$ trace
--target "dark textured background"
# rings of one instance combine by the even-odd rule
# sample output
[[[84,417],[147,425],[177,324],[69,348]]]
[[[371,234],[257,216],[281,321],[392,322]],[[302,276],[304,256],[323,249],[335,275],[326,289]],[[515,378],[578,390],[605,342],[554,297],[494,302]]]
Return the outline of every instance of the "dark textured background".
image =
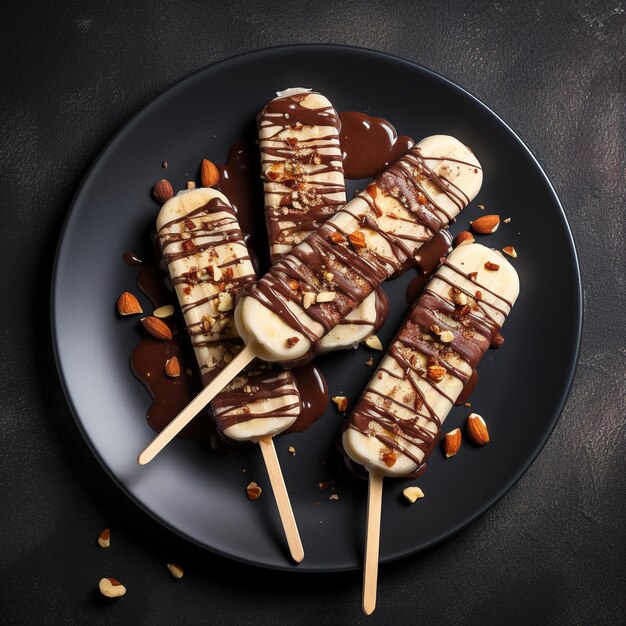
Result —
[[[78,432],[61,391],[53,362],[48,315],[51,265],[60,229],[72,198],[89,165],[112,135],[142,106],[174,82],[205,65],[240,52],[282,43],[329,42],[371,47],[421,63],[460,83],[489,105],[520,134],[550,176],[568,214],[580,255],[585,292],[585,327],[578,373],[566,409],[546,448],[518,485],[483,517],[445,543],[416,556],[381,568],[378,611],[370,621],[472,624],[488,622],[598,624],[625,622],[626,545],[624,484],[626,332],[624,323],[626,255],[624,251],[626,14],[622,2],[462,2],[404,2],[383,10],[382,3],[361,0],[338,3],[263,2],[249,3],[140,0],[135,3],[69,2],[24,2],[0,9],[0,249],[6,269],[0,300],[0,608],[3,621],[47,623],[185,623],[233,621],[239,623],[360,622],[361,573],[297,576],[249,568],[205,553],[160,527],[119,492],[92,456]],[[97,593],[97,582],[102,575],[117,575],[130,590],[124,599],[111,603]],[[104,526],[113,528],[115,546],[104,552],[94,542]],[[173,581],[163,564],[181,562],[187,573],[182,581]],[[540,368],[549,375],[549,354]]]

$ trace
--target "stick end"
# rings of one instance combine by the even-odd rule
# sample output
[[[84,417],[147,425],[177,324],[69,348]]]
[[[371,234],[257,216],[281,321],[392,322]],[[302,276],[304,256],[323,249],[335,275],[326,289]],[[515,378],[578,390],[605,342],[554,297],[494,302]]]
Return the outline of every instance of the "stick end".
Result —
[[[295,563],[299,564],[299,563],[303,561],[304,557],[304,551],[303,549],[300,545],[299,547],[291,550],[291,556]]]
[[[137,460],[138,465],[142,466],[145,465],[151,461],[153,457],[145,451],[143,451],[138,455]]]
[[[372,598],[363,598],[362,609],[363,613],[368,616],[372,614],[375,610],[376,606],[376,597]]]

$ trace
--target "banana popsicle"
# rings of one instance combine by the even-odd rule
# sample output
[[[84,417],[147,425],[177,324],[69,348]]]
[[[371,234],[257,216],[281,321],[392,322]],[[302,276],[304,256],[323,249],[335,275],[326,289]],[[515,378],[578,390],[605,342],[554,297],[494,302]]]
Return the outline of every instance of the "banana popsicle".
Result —
[[[157,218],[157,230],[160,247],[179,301],[205,386],[241,351],[243,344],[237,333],[232,319],[236,294],[247,284],[255,280],[256,276],[233,209],[225,196],[214,189],[200,188],[181,192],[164,204]],[[290,427],[295,421],[300,411],[300,399],[294,376],[288,370],[255,360],[210,403],[218,430],[228,438],[236,441],[255,440],[262,436],[273,435]]]
[[[250,353],[268,361],[295,363],[308,359],[319,350],[321,338],[335,328],[340,321],[367,298],[380,284],[394,273],[414,263],[419,248],[450,222],[478,194],[482,181],[482,169],[474,154],[454,137],[436,134],[423,140],[381,174],[367,187],[276,263],[262,279],[246,287],[235,309],[235,324]]]
[[[516,271],[500,253],[479,244],[458,246],[440,266],[413,307],[346,423],[342,438],[343,449],[352,460],[383,476],[411,477],[425,470],[425,461],[440,438],[442,423],[485,352],[489,347],[509,313],[519,293],[519,279]]]
[[[346,204],[346,196],[341,147],[339,140],[340,123],[338,114],[326,97],[309,89],[293,88],[281,92],[263,108],[257,117],[266,220],[272,262],[276,263],[296,245],[302,242],[324,222]],[[389,303],[383,290],[378,288],[336,325],[320,342],[320,352],[353,347],[380,328],[386,318]],[[290,284],[294,290],[300,289],[299,282],[294,278]],[[307,298],[307,304],[312,298],[312,293]]]

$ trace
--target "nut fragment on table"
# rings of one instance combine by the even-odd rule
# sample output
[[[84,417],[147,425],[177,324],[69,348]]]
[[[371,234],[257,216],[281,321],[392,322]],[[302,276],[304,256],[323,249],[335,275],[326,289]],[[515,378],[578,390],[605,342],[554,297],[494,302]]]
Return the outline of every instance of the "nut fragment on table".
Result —
[[[157,308],[153,311],[153,315],[158,318],[162,319],[170,317],[174,314],[174,306],[170,304]]]
[[[410,486],[405,488],[402,493],[406,500],[413,504],[419,499],[423,498],[424,496],[422,489],[416,486]]]
[[[99,590],[105,597],[114,598],[120,597],[124,595],[127,591],[124,585],[123,585],[117,580],[113,578],[102,578],[99,582]]]
[[[98,543],[101,548],[106,548],[110,547],[110,529],[106,527],[100,534],[98,538]]]
[[[368,336],[365,340],[365,344],[370,348],[376,350],[383,351],[383,346],[379,338],[374,334]]]
[[[262,493],[262,489],[255,481],[251,481],[246,488],[246,493],[249,500],[254,501],[258,499]]]
[[[474,243],[475,239],[473,235],[470,231],[462,231],[458,233],[454,240],[454,247],[457,247],[461,245]]]
[[[178,579],[182,578],[184,574],[184,570],[178,565],[170,563],[168,563],[167,566],[168,569],[174,578]]]
[[[345,412],[348,407],[348,398],[345,396],[332,396],[331,400],[337,407],[340,412]]]

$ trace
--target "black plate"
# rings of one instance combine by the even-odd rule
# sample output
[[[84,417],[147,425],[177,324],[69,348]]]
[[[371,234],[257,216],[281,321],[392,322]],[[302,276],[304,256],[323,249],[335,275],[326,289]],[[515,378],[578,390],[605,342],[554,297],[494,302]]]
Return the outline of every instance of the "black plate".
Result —
[[[419,482],[427,497],[410,507],[400,497],[409,480],[386,480],[380,553],[382,562],[411,554],[445,538],[484,512],[515,484],[543,447],[561,412],[573,378],[581,331],[581,285],[575,248],[563,210],[548,179],[528,149],[503,121],[469,93],[442,77],[412,63],[377,52],[337,46],[292,46],[258,51],[215,64],[179,82],[136,115],[108,145],[89,172],[76,197],[61,237],[54,274],[52,320],[58,365],[69,402],[81,431],[106,470],[133,500],[170,529],[208,549],[245,562],[278,569],[329,571],[361,567],[367,484],[346,474],[334,446],[342,420],[333,405],[307,433],[278,437],[276,443],[307,556],[297,568],[290,564],[258,448],[235,449],[231,458],[219,458],[199,443],[177,440],[147,467],[136,466],[136,455],[154,435],[143,418],[150,398],[129,371],[128,356],[138,337],[135,321],[117,319],[113,306],[121,290],[135,290],[135,271],[121,263],[123,251],[141,249],[146,226],[159,210],[148,194],[153,183],[163,176],[161,160],[171,163],[166,175],[178,189],[195,176],[201,157],[224,162],[227,150],[275,91],[293,86],[311,87],[326,94],[338,110],[359,110],[389,119],[400,132],[418,139],[434,133],[452,134],[473,148],[485,170],[483,190],[452,228],[456,233],[480,213],[477,204],[513,220],[482,241],[493,247],[515,245],[520,257],[513,262],[521,278],[521,295],[504,329],[507,344],[499,351],[490,351],[479,368],[480,381],[471,406],[488,420],[492,442],[481,450],[466,443],[456,457],[446,461],[438,450]],[[363,365],[372,352],[364,348],[320,358],[332,394],[343,392],[354,402],[373,371]],[[387,345],[405,311],[405,287],[411,273],[386,285],[393,311],[380,336]],[[268,487],[262,498],[251,504],[243,490],[249,479]],[[469,410],[463,406],[452,410],[445,427],[462,426]],[[317,483],[333,478],[340,500],[331,502]],[[298,450],[295,457],[286,452],[291,444]]]

